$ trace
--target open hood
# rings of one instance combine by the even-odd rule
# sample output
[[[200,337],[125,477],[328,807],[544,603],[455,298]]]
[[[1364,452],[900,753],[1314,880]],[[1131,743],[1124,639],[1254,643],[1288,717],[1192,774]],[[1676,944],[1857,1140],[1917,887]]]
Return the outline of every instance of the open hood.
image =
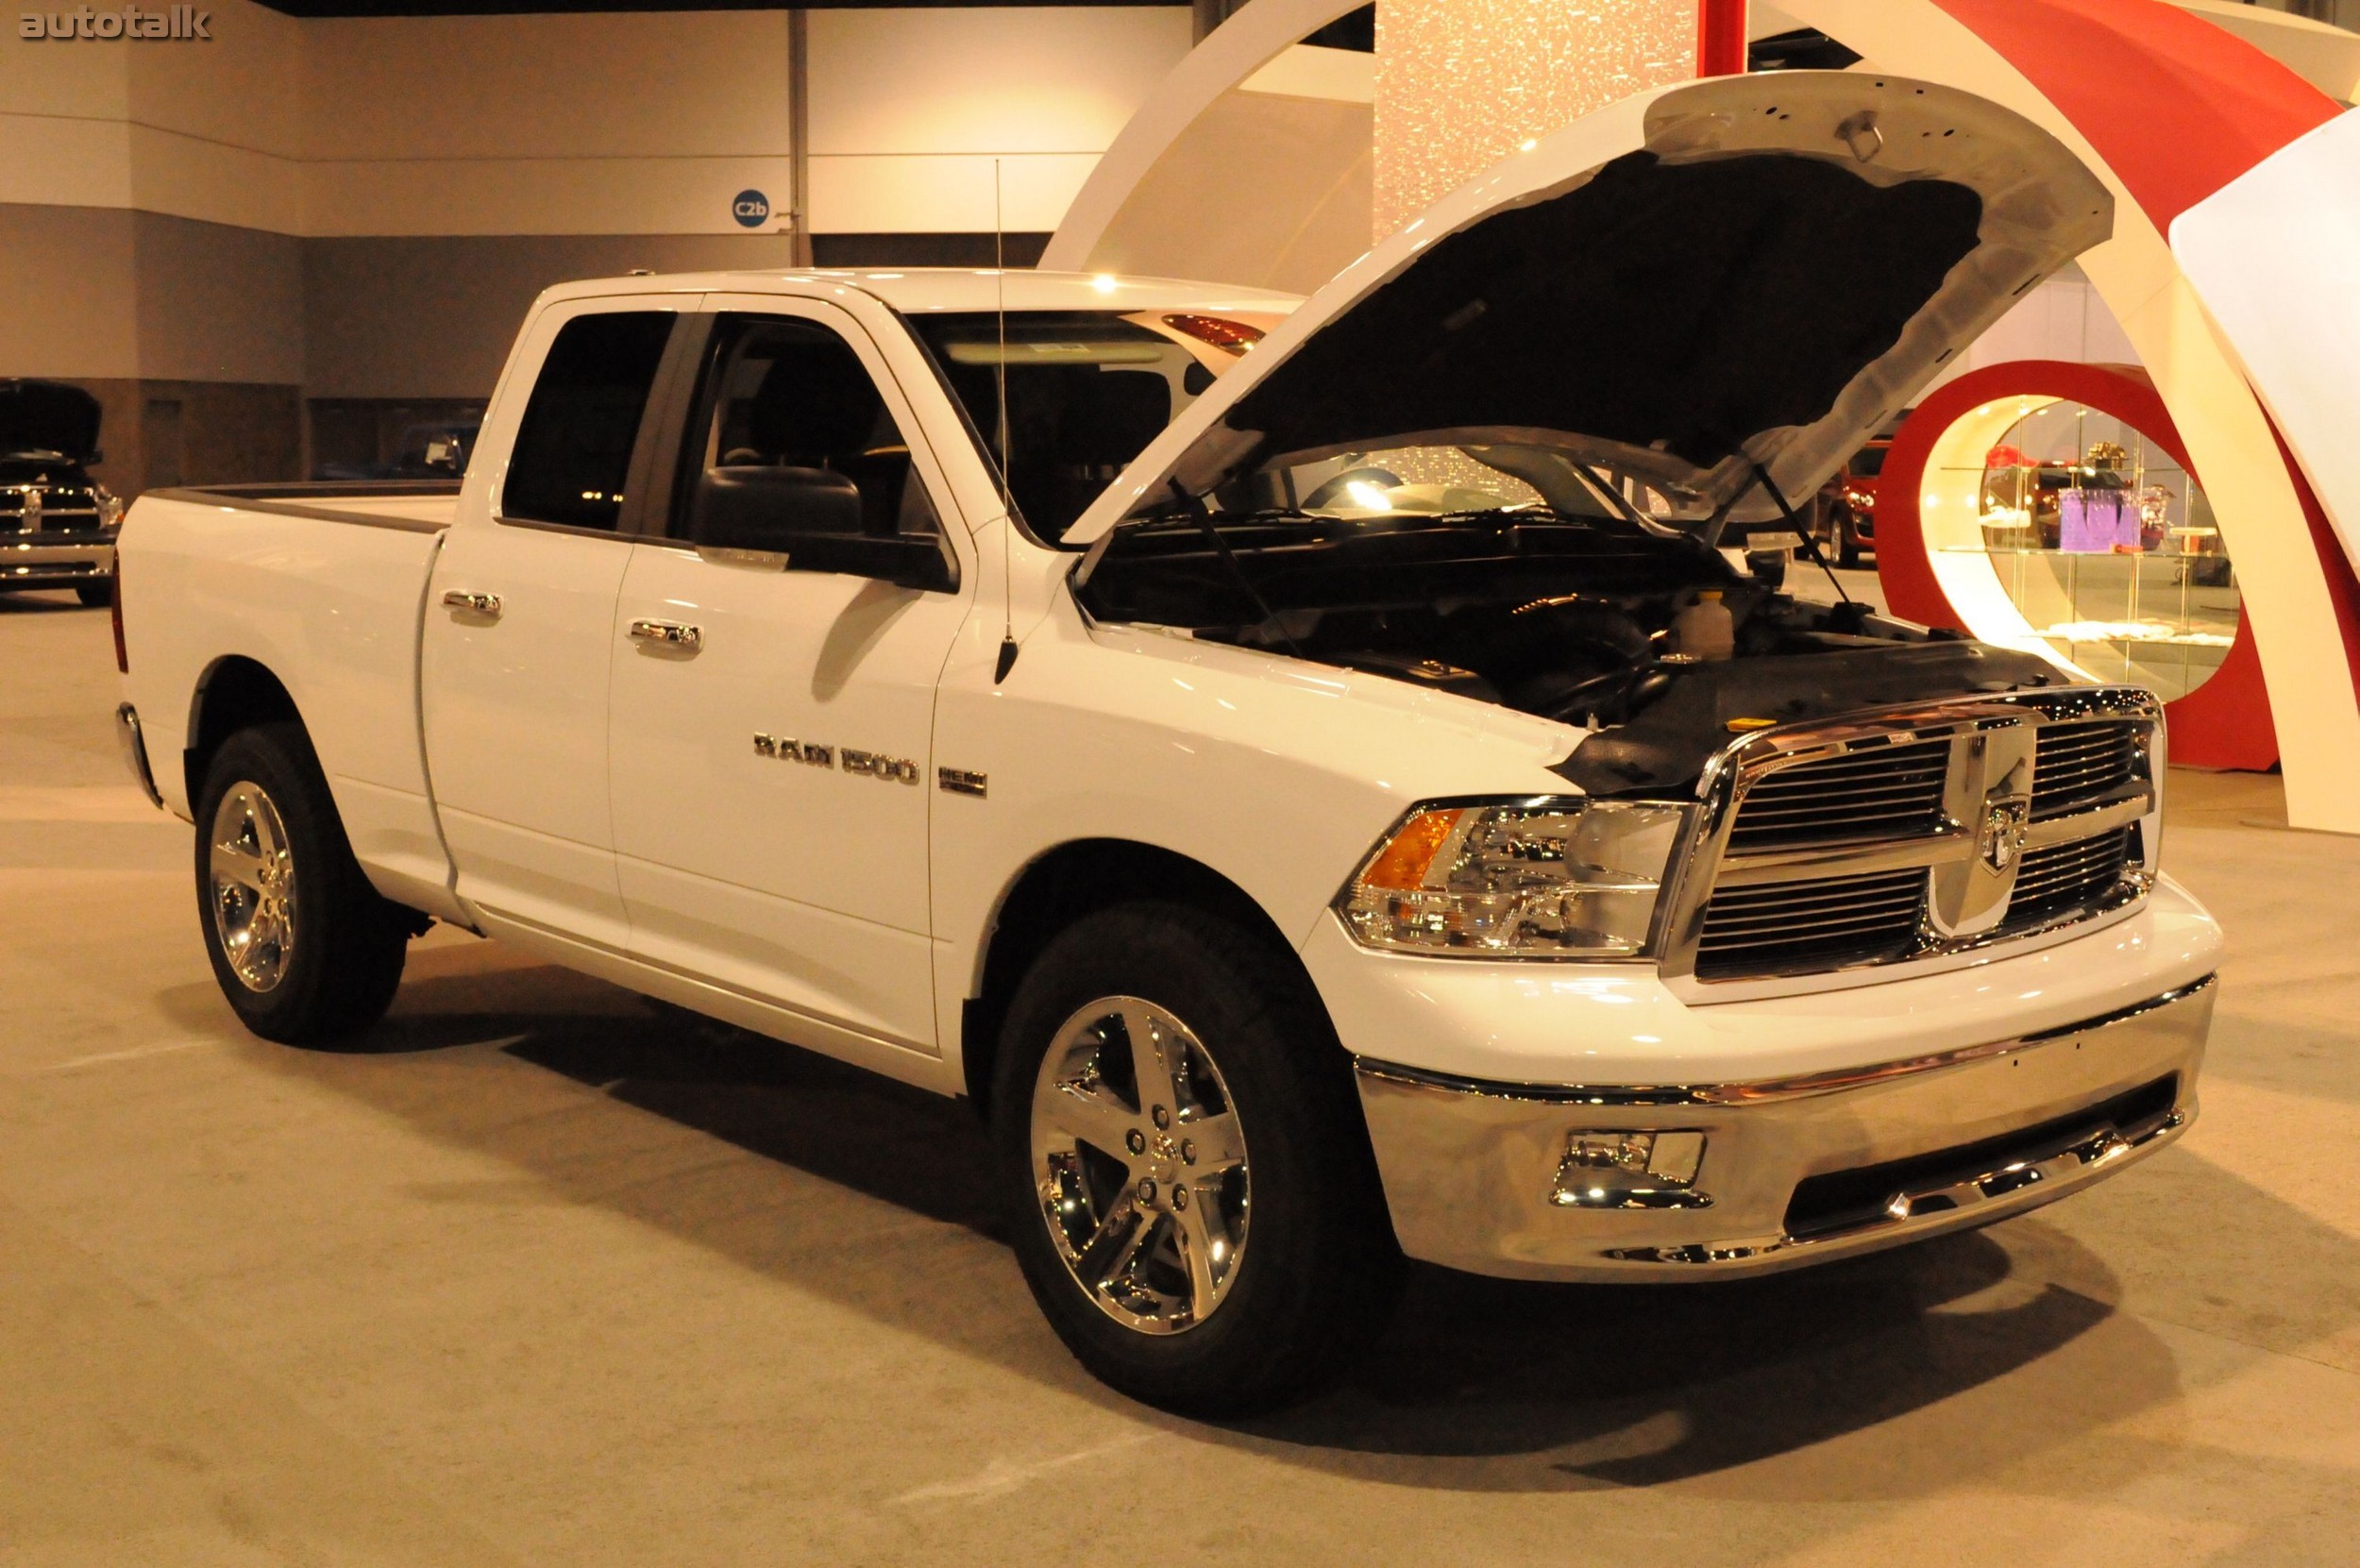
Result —
[[[1262,464],[1409,445],[1538,445],[1644,481],[1670,503],[1675,520],[1772,518],[1778,508],[1752,484],[1759,462],[1791,503],[1810,494],[1940,369],[2046,275],[2112,233],[2112,198],[2077,158],[2044,130],[1989,100],[1933,85],[1854,72],[1794,72],[1709,80],[1631,97],[1536,143],[1448,196],[1336,277],[1154,441],[1065,536],[1074,546],[1172,504],[1173,484],[1201,497]]]
[[[59,382],[9,379],[0,380],[0,457],[29,451],[54,452],[77,464],[96,460],[101,408],[95,396],[79,388]]]

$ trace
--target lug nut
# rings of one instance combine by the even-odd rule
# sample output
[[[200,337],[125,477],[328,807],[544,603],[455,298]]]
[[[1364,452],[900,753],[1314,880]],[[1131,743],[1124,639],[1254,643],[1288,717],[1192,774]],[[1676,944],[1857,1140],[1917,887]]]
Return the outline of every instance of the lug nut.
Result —
[[[1170,1111],[1165,1107],[1159,1104],[1153,1107],[1152,1119],[1156,1128],[1167,1129],[1171,1123]]]
[[[1175,1185],[1171,1196],[1172,1206],[1176,1210],[1185,1210],[1188,1206],[1188,1189],[1183,1186]]]
[[[1126,1134],[1126,1146],[1133,1155],[1143,1154],[1145,1146],[1145,1138],[1143,1133],[1135,1127]]]
[[[1146,1204],[1153,1204],[1156,1196],[1157,1185],[1153,1177],[1145,1177],[1140,1180],[1137,1189],[1139,1201]]]

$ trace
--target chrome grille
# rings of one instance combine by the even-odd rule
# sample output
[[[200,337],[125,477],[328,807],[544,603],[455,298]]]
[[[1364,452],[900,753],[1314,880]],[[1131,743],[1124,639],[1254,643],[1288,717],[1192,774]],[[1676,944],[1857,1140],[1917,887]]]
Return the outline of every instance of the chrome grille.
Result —
[[[2135,724],[2126,720],[2089,720],[2045,726],[2039,737],[2031,790],[2031,819],[2042,820],[2061,816],[2107,799],[2132,781],[2137,759],[2138,737]]]
[[[2129,688],[2085,688],[2014,693],[1878,712],[1821,726],[1765,731],[1732,745],[1707,773],[1693,865],[1667,901],[1661,964],[1667,982],[1718,986],[1746,980],[1782,985],[1812,975],[1884,966],[1944,959],[2124,907],[2152,885],[2149,819],[2156,808],[2153,741],[2161,711],[2151,695]]]
[[[85,489],[30,485],[0,486],[0,531],[23,532],[93,528],[98,526],[101,517],[94,497]],[[42,494],[42,505],[37,514],[29,515],[25,500],[33,491]]]
[[[2026,851],[2001,930],[2017,931],[2036,928],[2099,901],[2121,882],[2130,865],[2134,829],[2123,828],[2084,839]]]
[[[1939,826],[1951,745],[1947,735],[1935,739],[1891,745],[1795,765],[1766,776],[1746,793],[1729,835],[1728,850],[1740,852],[1799,843],[1906,836],[1930,832]]]
[[[1888,873],[1732,888],[1717,893],[1708,905],[1695,956],[1695,974],[1708,980],[1888,960],[1905,955],[1916,944],[1923,919],[1928,874],[1916,868]]]

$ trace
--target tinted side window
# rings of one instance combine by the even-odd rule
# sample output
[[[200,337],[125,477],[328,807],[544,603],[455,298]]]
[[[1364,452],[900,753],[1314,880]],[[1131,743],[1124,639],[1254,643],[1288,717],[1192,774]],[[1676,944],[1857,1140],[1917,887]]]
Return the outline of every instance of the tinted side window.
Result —
[[[921,481],[913,480],[909,448],[880,391],[851,347],[836,332],[801,320],[727,315],[719,318],[700,423],[692,427],[684,476],[693,485],[699,468],[788,467],[828,470],[850,480],[860,495],[863,532],[872,536],[936,533],[939,526]],[[686,508],[676,508],[674,533],[687,534]]]
[[[668,311],[586,314],[566,324],[556,336],[527,404],[505,481],[501,508],[504,516],[610,531],[617,526],[631,457],[650,390],[676,318]]]

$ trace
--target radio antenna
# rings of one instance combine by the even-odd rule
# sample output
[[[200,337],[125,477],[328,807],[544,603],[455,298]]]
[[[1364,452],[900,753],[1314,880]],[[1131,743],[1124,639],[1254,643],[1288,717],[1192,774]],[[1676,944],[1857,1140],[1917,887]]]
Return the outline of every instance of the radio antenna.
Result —
[[[993,160],[997,352],[995,356],[996,430],[1003,511],[1001,524],[1003,576],[1003,633],[995,666],[995,685],[1005,681],[1020,650],[1012,632],[1013,495],[1009,478],[1012,425],[1008,398],[1005,288],[1006,266],[1003,202],[1002,160]]]

